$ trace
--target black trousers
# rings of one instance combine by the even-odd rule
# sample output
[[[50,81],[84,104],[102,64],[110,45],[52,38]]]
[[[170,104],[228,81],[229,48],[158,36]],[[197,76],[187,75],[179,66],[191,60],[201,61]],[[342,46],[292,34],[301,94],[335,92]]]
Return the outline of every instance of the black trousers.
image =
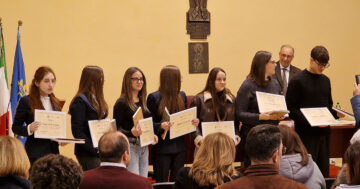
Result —
[[[301,139],[303,143],[308,151],[309,154],[311,154],[314,161],[318,166],[324,177],[329,177],[329,165],[330,145],[330,135],[325,135],[321,136],[300,136]]]
[[[178,171],[184,166],[185,161],[186,151],[184,151],[179,153],[173,154],[155,154],[155,159],[156,163],[154,163],[154,170],[156,181],[157,182],[169,182],[169,170],[170,172],[170,182],[174,181]]]
[[[100,166],[100,159],[97,157],[78,156],[76,156],[76,157],[78,161],[82,167],[83,171],[85,171],[96,168]]]

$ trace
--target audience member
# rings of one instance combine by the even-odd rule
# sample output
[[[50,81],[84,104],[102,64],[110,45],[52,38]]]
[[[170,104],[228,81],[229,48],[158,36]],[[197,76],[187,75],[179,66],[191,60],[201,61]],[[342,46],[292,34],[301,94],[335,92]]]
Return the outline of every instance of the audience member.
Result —
[[[0,188],[5,189],[30,189],[30,183],[28,180],[29,174],[30,162],[23,146],[19,140],[8,136],[1,136],[0,139]]]
[[[315,162],[312,159],[311,155],[307,153],[307,151],[300,138],[295,131],[293,131],[290,127],[283,125],[279,125],[279,127],[282,137],[283,148],[287,149],[285,151],[281,159],[279,171],[280,175],[293,180],[300,182],[304,184],[309,188],[314,189],[325,189],[326,187],[325,179],[324,178]]]
[[[281,189],[288,189],[307,188],[306,186],[293,180],[288,179],[278,174],[283,149],[283,145],[281,139],[281,134],[279,128],[275,126],[267,124],[264,124],[253,127],[249,132],[247,138],[246,146],[246,150],[251,161],[251,165],[244,171],[244,176],[240,178],[224,184],[217,187],[220,189],[235,188],[258,189],[274,188]]]
[[[101,162],[100,167],[84,172],[84,177],[82,182],[79,188],[82,189],[120,189],[124,188],[129,189],[149,189],[153,188],[149,181],[143,177],[130,172],[125,167],[129,164],[131,158],[130,153],[129,141],[125,135],[118,131],[106,133],[102,136],[99,141],[99,150],[100,158]]]
[[[30,177],[31,189],[77,189],[81,181],[83,172],[81,167],[75,161],[71,159],[61,155],[50,154],[37,160],[32,166],[30,173]]]
[[[346,176],[347,184],[342,184],[341,183],[339,187],[336,188],[360,188],[360,142],[355,142],[355,143],[349,146],[344,155],[344,164],[343,166],[346,173]]]
[[[185,188],[190,189],[207,188],[213,188],[222,184],[230,181],[234,178],[238,178],[238,174],[233,165],[236,151],[235,146],[234,140],[225,134],[221,133],[214,133],[206,136],[204,140],[202,145],[201,145],[191,168],[187,167],[181,168],[175,180],[175,184],[173,189],[180,189]]]

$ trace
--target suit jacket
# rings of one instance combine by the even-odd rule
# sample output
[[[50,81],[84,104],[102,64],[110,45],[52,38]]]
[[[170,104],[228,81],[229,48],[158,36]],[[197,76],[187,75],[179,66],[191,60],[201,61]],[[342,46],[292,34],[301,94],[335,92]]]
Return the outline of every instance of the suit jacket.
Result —
[[[277,64],[277,65],[275,69],[275,75],[273,75],[273,78],[277,79],[280,85],[281,89],[283,88],[282,72],[280,68],[280,64],[279,61],[275,63]],[[289,83],[294,76],[298,73],[302,71],[298,68],[290,64],[289,80],[288,83],[289,85]]]
[[[70,106],[71,122],[72,133],[75,138],[85,139],[85,144],[75,144],[75,156],[79,156],[98,157],[98,152],[97,148],[94,148],[92,142],[89,128],[88,123],[89,120],[98,120],[98,112],[91,103],[87,99],[85,94],[79,94],[74,100]],[[103,120],[107,116],[107,112],[104,112]]]
[[[129,172],[126,168],[113,166],[99,166],[101,167],[84,172],[83,179],[78,189],[120,189],[124,188],[129,189],[151,189],[153,188],[150,182],[144,177]]]
[[[306,189],[306,186],[298,182],[291,180],[279,175],[278,170],[273,164],[262,164],[258,165],[252,165],[247,168],[244,172],[245,176],[219,186],[218,189],[231,189],[235,188],[258,189],[265,189],[269,188],[270,189],[274,188],[281,189]]]
[[[12,130],[15,134],[28,137],[25,144],[25,148],[28,156],[31,159],[37,159],[50,153],[59,154],[58,143],[47,139],[43,139],[35,138],[33,133],[30,137],[28,134],[28,125],[34,122],[34,115],[31,110],[30,100],[29,96],[23,96],[19,101],[15,113],[14,121],[12,126]],[[52,106],[54,110],[57,110],[53,102]]]

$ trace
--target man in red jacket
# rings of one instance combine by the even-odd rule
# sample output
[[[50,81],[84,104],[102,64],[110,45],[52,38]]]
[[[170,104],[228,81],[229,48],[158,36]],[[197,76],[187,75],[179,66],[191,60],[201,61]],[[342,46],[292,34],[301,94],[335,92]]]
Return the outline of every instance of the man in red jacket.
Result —
[[[253,127],[249,132],[247,136],[245,148],[251,161],[251,165],[244,171],[244,176],[240,178],[224,184],[217,187],[220,189],[247,188],[245,189],[270,189],[274,188],[279,189],[303,189],[307,188],[306,186],[293,180],[288,179],[282,176],[278,173],[280,162],[283,151],[287,150],[283,147],[281,139],[281,134],[279,129],[277,126],[265,124]]]
[[[127,137],[119,131],[104,134],[99,141],[99,153],[101,162],[100,167],[84,172],[83,180],[80,185],[79,189],[95,189],[99,188],[106,189],[119,189],[123,188],[130,189],[136,189],[140,188],[147,189],[151,189],[153,188],[149,181],[145,178],[132,173],[127,170],[126,167],[129,164],[131,156],[130,155],[129,143]]]

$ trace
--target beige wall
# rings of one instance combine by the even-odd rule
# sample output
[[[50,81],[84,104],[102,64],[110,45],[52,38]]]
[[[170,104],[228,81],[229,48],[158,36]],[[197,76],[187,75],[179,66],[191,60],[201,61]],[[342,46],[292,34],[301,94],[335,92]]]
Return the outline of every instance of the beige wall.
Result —
[[[185,28],[185,14],[189,7],[187,0],[107,0],[100,1],[92,0],[0,0],[0,12],[3,22],[6,51],[9,76],[12,76],[13,59],[15,50],[17,21],[21,19],[24,23],[22,29],[22,49],[25,65],[28,85],[37,67],[44,65],[52,67],[57,75],[57,85],[54,93],[59,97],[67,100],[64,111],[68,110],[69,103],[77,89],[82,68],[86,65],[97,65],[103,67],[105,74],[105,96],[110,108],[110,117],[112,117],[112,107],[120,93],[123,73],[128,66],[137,66],[143,70],[148,80],[148,93],[157,90],[160,69],[167,64],[177,65],[181,69],[183,76],[182,89],[188,94],[195,94],[204,87],[207,74],[188,75],[188,65],[187,44],[190,40]],[[282,44],[292,44],[296,50],[293,64],[303,69],[308,66],[310,50],[316,45],[325,45],[330,53],[330,68],[324,72],[331,78],[334,102],[340,102],[342,106],[351,111],[349,100],[351,98],[355,74],[360,74],[360,59],[358,49],[360,42],[360,0],[354,0],[296,0],[292,1],[278,0],[208,0],[208,9],[211,13],[211,34],[208,38],[210,68],[217,66],[224,68],[227,72],[227,85],[235,94],[249,71],[252,57],[259,50],[269,50],[277,60],[279,48]],[[73,144],[61,148],[61,153],[73,157]],[[69,120],[67,133],[71,136]]]

